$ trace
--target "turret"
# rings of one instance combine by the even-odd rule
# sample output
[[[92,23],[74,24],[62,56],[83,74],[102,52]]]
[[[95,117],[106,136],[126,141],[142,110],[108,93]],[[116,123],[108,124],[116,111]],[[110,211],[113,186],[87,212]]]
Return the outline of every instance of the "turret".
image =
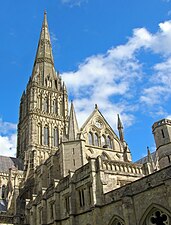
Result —
[[[152,132],[153,132],[156,145],[156,150],[158,154],[159,165],[160,169],[161,169],[170,165],[171,163],[171,120],[167,119],[164,119],[154,123],[152,127]]]

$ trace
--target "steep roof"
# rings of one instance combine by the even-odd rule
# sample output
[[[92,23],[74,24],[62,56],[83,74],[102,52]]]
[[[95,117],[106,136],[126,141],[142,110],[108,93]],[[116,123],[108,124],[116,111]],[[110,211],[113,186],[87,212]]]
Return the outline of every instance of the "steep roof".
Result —
[[[142,164],[149,162],[148,161],[148,155],[144,157],[135,162],[135,163]],[[156,155],[156,151],[152,153],[151,152],[151,156],[154,162],[155,164],[157,159]]]
[[[19,170],[23,170],[23,163],[17,158],[4,156],[0,156],[0,172],[8,172],[9,170],[9,168],[17,168]]]

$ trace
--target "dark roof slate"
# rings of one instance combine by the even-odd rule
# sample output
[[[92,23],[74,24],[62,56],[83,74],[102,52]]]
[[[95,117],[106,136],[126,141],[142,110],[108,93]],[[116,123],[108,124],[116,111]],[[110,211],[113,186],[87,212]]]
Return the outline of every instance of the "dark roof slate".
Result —
[[[146,156],[142,158],[135,162],[135,163],[142,164],[149,162],[148,161],[148,156]],[[151,154],[152,158],[154,162],[155,164],[157,159],[156,155],[156,151],[152,153]]]
[[[23,163],[17,158],[4,156],[0,156],[0,172],[8,172],[9,170],[9,168],[17,168],[19,170],[23,170]]]

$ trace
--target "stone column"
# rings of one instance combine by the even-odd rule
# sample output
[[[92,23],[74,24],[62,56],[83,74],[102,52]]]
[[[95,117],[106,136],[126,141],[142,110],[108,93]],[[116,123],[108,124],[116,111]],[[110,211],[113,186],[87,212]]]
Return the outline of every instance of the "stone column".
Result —
[[[125,225],[136,225],[136,221],[134,207],[132,198],[128,196],[124,196],[126,197],[123,197],[122,202],[123,212],[125,223]]]

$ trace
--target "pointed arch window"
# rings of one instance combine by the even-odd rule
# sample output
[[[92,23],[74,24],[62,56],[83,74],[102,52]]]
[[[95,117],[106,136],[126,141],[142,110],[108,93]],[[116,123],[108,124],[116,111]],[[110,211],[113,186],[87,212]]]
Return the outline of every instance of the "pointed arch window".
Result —
[[[55,82],[55,87],[57,90],[57,80],[55,80],[54,84]]]
[[[112,224],[113,225],[124,225],[124,223],[117,219],[116,218]]]
[[[44,103],[42,100],[42,95],[41,93],[38,97],[38,102],[37,100],[38,106],[38,107],[41,111],[43,109],[44,111],[43,107],[42,102]]]
[[[102,135],[101,140],[101,145],[102,147],[106,145],[106,136],[104,135]]]
[[[48,112],[48,99],[49,98],[45,97],[44,102],[44,111],[47,112]]]
[[[112,220],[112,224],[111,222],[110,225],[125,225],[124,221],[120,218],[117,216],[113,218],[115,219]]]
[[[48,126],[45,126],[44,129],[44,145],[49,145],[49,130]]]
[[[93,145],[93,135],[90,131],[88,135],[88,140],[90,145]]]
[[[99,146],[99,141],[98,134],[96,132],[94,135],[94,144],[95,146]]]
[[[108,148],[112,148],[111,149],[113,148],[112,144],[112,140],[111,140],[110,136],[107,136],[107,142]]]
[[[53,132],[54,134],[54,145],[56,148],[59,144],[59,135],[58,128],[54,128]]]

